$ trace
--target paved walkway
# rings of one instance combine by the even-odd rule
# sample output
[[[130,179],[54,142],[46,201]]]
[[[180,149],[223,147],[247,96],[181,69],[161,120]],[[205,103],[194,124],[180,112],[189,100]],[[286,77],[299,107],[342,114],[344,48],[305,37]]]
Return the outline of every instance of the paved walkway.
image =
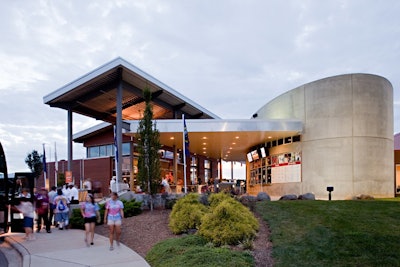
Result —
[[[5,240],[18,250],[22,257],[23,267],[74,267],[83,266],[120,267],[129,266],[146,267],[150,266],[139,254],[122,244],[119,247],[114,244],[114,250],[110,252],[108,238],[95,234],[94,241],[94,245],[87,247],[84,241],[84,231],[75,229],[65,230],[60,230],[53,228],[51,234],[47,233],[43,230],[39,233],[35,233],[36,240],[26,241],[23,233],[14,233],[6,234]]]

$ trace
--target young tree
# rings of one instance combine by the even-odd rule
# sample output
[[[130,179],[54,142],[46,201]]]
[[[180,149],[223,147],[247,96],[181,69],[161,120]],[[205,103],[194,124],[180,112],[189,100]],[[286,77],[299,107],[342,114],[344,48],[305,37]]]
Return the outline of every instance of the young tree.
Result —
[[[41,155],[35,150],[32,151],[32,152],[28,154],[25,160],[25,164],[26,163],[33,174],[35,178],[38,178],[41,174],[43,170],[43,163],[42,159],[43,155]]]
[[[138,165],[138,181],[143,191],[147,192],[150,196],[156,193],[160,183],[160,173],[161,175],[160,166],[159,154],[158,152],[161,147],[159,139],[159,132],[156,128],[156,123],[152,123],[153,115],[152,105],[150,104],[151,98],[151,93],[148,87],[143,90],[143,95],[146,105],[143,117],[140,121],[137,132],[138,140],[138,150],[139,154]]]

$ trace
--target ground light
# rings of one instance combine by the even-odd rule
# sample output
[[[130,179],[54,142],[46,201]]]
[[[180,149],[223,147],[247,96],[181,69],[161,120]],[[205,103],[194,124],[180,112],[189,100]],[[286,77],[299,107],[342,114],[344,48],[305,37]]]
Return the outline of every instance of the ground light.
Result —
[[[332,186],[328,186],[327,189],[328,193],[329,191],[328,199],[331,200],[331,192],[334,191],[334,187]]]

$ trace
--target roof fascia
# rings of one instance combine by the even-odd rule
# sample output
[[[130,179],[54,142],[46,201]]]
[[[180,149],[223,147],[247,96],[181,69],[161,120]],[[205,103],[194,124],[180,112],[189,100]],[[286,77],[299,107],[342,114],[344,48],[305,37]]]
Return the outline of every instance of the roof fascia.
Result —
[[[220,119],[220,117],[209,111],[178,92],[160,81],[137,67],[120,57],[117,58],[101,66],[77,79],[67,84],[53,92],[43,97],[44,104],[50,104],[50,102],[66,93],[75,88],[113,69],[121,66],[132,72],[133,72],[147,80],[157,86],[167,91],[176,97],[180,99],[206,114],[207,114],[215,119]]]

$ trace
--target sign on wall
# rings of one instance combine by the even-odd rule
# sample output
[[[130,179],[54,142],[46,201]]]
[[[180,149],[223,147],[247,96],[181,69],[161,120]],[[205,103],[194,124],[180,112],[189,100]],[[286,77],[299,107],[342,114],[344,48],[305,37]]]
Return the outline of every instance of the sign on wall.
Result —
[[[301,152],[293,152],[291,153],[285,153],[271,156],[271,183],[282,183],[301,182]]]

